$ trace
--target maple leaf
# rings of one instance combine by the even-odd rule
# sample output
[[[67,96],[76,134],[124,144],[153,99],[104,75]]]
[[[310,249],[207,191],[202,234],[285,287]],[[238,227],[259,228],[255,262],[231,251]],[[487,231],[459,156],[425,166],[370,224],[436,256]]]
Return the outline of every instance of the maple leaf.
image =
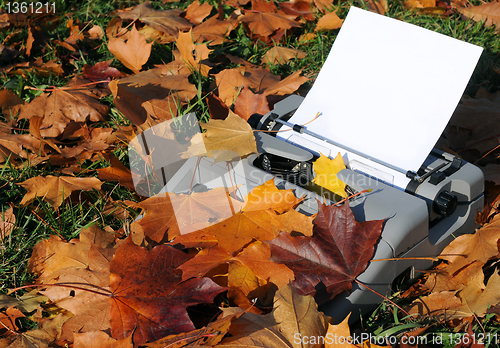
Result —
[[[437,292],[445,290],[460,290],[460,288],[453,288],[458,284],[462,283],[470,277],[470,273],[466,272],[468,265],[475,263],[483,265],[489,260],[499,256],[497,244],[499,238],[498,233],[498,229],[500,225],[500,219],[495,219],[490,223],[485,225],[473,234],[465,234],[452,241],[441,253],[439,258],[447,261],[449,263],[438,273],[431,274],[425,284],[428,289],[433,289]]]
[[[50,175],[45,177],[38,176],[17,184],[29,190],[23,198],[20,205],[26,205],[35,199],[35,197],[39,197],[50,204],[55,208],[59,207],[66,198],[70,195],[72,191],[79,190],[87,191],[94,189],[99,190],[102,184],[102,182],[95,178],[79,178],[62,176],[60,177],[55,177]]]
[[[71,17],[66,24],[67,28],[71,29],[70,30],[70,36],[64,41],[69,44],[73,45],[77,42],[84,39],[84,36],[81,29],[80,29],[78,25],[73,25],[73,20]]]
[[[194,24],[199,24],[209,15],[212,10],[213,6],[208,3],[203,3],[205,4],[200,5],[199,1],[196,0],[187,7],[185,11],[185,18]]]
[[[116,107],[135,125],[141,125],[147,120],[147,111],[142,105],[146,102],[152,100],[164,100],[169,97],[168,102],[172,101],[172,106],[177,102],[186,102],[196,96],[197,91],[196,87],[189,82],[188,75],[171,75],[167,70],[160,67],[142,72],[133,76],[112,81],[109,86],[113,94]]]
[[[267,99],[265,93],[261,94],[255,94],[248,88],[245,86],[234,103],[234,112],[245,120],[247,120],[254,114],[264,115],[270,111]]]
[[[296,207],[299,203],[303,201],[304,197],[298,199],[293,192],[294,189],[280,190],[276,187],[274,179],[271,179],[252,189],[245,198],[245,203],[242,210],[246,212],[270,209],[274,210],[279,213],[283,213]]]
[[[175,272],[176,268],[189,259],[188,255],[167,245],[159,245],[150,250],[135,245],[129,237],[117,250],[110,266],[112,298],[110,319],[112,336],[117,339],[122,339],[132,334],[134,346],[172,334],[191,331],[195,329],[186,311],[186,307],[201,303],[212,302],[215,296],[224,289],[208,278],[198,279],[191,279],[183,282],[179,274]]]
[[[280,82],[280,77],[272,74],[268,69],[259,68],[237,67],[239,68],[226,69],[215,75],[218,90],[220,99],[228,106],[231,106],[236,99],[240,92],[244,87],[248,87],[259,93],[263,92],[266,88]]]
[[[179,15],[183,12],[177,9],[167,10],[154,10],[151,6],[150,2],[147,1],[135,7],[130,11],[118,11],[119,17],[123,19],[138,20],[156,29],[165,33],[174,38],[178,35],[179,31],[189,30],[193,25],[188,21]]]
[[[345,185],[342,181],[337,178],[337,173],[346,168],[345,167],[344,160],[339,152],[335,159],[332,160],[322,154],[317,160],[313,162],[313,169],[315,173],[315,176],[312,182],[315,184],[327,189],[344,198],[347,197],[345,190]]]
[[[84,77],[92,81],[101,81],[105,80],[110,81],[110,77],[116,78],[120,78],[124,76],[122,73],[115,68],[110,67],[113,60],[99,62],[92,66],[85,64],[82,70]]]
[[[94,122],[103,121],[105,116],[109,111],[109,107],[100,103],[92,93],[81,91],[70,91],[56,90],[49,95],[45,93],[37,97],[30,103],[23,107],[18,119],[29,119],[34,116],[44,118],[41,125],[40,134],[44,137],[55,137],[61,134],[69,123],[74,122],[85,122],[89,120]]]
[[[207,44],[194,44],[192,33],[191,31],[184,33],[180,32],[176,41],[176,45],[179,51],[174,51],[175,60],[172,62],[167,64],[166,67],[170,70],[172,74],[190,74],[191,72],[198,71],[204,76],[208,76],[208,72],[211,66],[201,63],[206,60],[212,50],[208,49]]]
[[[247,12],[240,19],[248,28],[248,32],[252,35],[263,37],[268,37],[274,34],[279,30],[285,30],[300,26],[300,24],[294,21],[295,16],[277,12],[276,13],[260,12]]]
[[[141,70],[143,65],[148,61],[151,51],[152,43],[147,43],[145,38],[137,30],[134,25],[126,42],[118,38],[113,37],[109,39],[108,46],[109,51],[128,68],[137,74]]]
[[[451,291],[444,291],[431,293],[430,295],[421,297],[413,302],[409,313],[413,315],[428,316],[426,315],[440,316],[444,318],[461,318],[475,316],[482,317],[486,315],[487,309],[500,303],[500,295],[498,291],[500,284],[500,276],[495,271],[488,281],[487,285],[484,287],[484,276],[480,269],[475,274],[474,281],[470,281],[464,289],[457,294],[457,290]]]
[[[222,248],[218,247],[203,249],[193,258],[183,264],[179,267],[183,272],[182,276],[184,280],[194,277],[203,277],[213,269],[223,264],[237,264],[239,266],[244,266],[257,276],[260,280],[272,282],[279,288],[284,286],[294,279],[293,273],[287,266],[277,264],[269,260],[271,253],[270,248],[267,244],[257,241],[242,249],[244,250],[238,254],[233,256]],[[230,273],[238,273],[230,267],[228,276],[235,276]]]
[[[319,19],[316,25],[315,32],[321,31],[324,30],[329,30],[338,29],[342,26],[343,22],[343,20],[339,18],[336,12],[330,12],[325,15]]]
[[[348,322],[350,315],[350,313],[342,322],[336,325],[328,324],[327,337],[334,338],[326,341],[324,348],[343,348],[347,346],[351,347],[370,348],[391,348],[390,344],[386,346],[381,346],[373,344],[370,340],[366,340],[360,345],[347,342],[347,338],[352,338]]]
[[[429,7],[431,7],[431,8],[436,6],[436,0],[405,0],[404,3],[405,8],[410,9],[421,9]]]
[[[310,338],[323,336],[326,332],[328,323],[326,316],[317,310],[317,305],[312,296],[303,296],[296,293],[291,286],[287,285],[276,292],[274,303],[274,310],[270,313],[266,315],[259,315],[252,313],[245,313],[231,324],[229,331],[231,337],[226,338],[217,346],[226,347],[294,347],[298,346],[295,338],[297,333]],[[319,342],[311,342],[314,340],[309,340],[309,342],[301,342],[299,347],[319,348],[324,345]],[[241,313],[242,309],[228,308],[223,308],[224,316],[236,313]]]
[[[216,162],[221,161],[230,161],[238,156],[242,157],[252,153],[257,153],[257,147],[255,137],[252,129],[247,122],[230,110],[226,120],[210,120],[206,123],[200,123],[201,127],[207,130],[204,134],[199,133],[191,139],[191,145],[182,157],[201,156],[207,156],[215,159]]]
[[[239,212],[228,218],[218,223],[189,234],[177,237],[174,241],[175,244],[184,244],[186,239],[189,240],[212,236],[218,240],[218,245],[231,254],[239,250],[253,240],[268,241],[274,239],[281,232],[288,234],[298,229],[297,224],[289,225],[286,222],[287,219],[286,214],[278,215],[270,209],[265,210],[249,211]],[[304,219],[308,218],[303,214]]]
[[[112,133],[113,129],[111,128],[94,128],[90,133],[87,139],[78,145],[74,147],[67,147],[60,149],[60,152],[63,157],[68,158],[74,157],[86,159],[91,159],[92,153],[106,150],[110,145],[106,142],[108,137]]]
[[[24,317],[26,316],[19,310],[13,307],[9,307],[5,312],[0,312],[0,337],[8,337],[14,335],[19,329],[15,323],[16,319]]]
[[[296,49],[286,47],[274,46],[266,52],[262,60],[262,64],[268,64],[277,65],[286,63],[292,59],[301,59],[306,57],[306,52]]]
[[[94,40],[102,40],[102,39],[104,35],[103,31],[101,27],[97,25],[93,25],[88,31],[89,37],[89,39]]]
[[[107,153],[103,155],[106,160],[110,161],[110,165],[109,167],[97,169],[98,174],[98,178],[99,178],[105,181],[118,181],[122,186],[127,187],[131,189],[135,189],[134,183],[133,183],[131,171],[116,157],[111,154]]]
[[[14,117],[25,103],[26,102],[8,89],[4,89],[0,91],[0,108],[2,109],[2,113],[6,120],[10,122],[13,126]]]
[[[312,21],[316,20],[311,10],[312,9],[311,4],[306,1],[302,1],[298,0],[300,1],[296,1],[284,2],[280,3],[280,9],[284,12],[288,14],[293,15],[297,17],[301,17],[308,21]]]
[[[215,346],[221,341],[228,331],[232,321],[236,320],[242,313],[239,313],[227,316],[211,322],[205,327],[192,331],[175,335],[170,335],[151,343],[145,344],[146,347],[154,348],[177,347],[176,344],[181,344],[185,347],[185,344],[194,346],[198,345]]]
[[[177,194],[173,193],[159,194],[149,198],[135,205],[144,210],[144,217],[135,223],[132,229],[136,226],[140,226],[143,230],[144,234],[153,240],[159,242],[164,239],[164,235],[168,230],[168,241],[178,236],[192,232],[233,215],[240,205],[228,195],[228,190],[224,188],[216,188],[205,192],[195,192],[188,194]]]
[[[272,256],[271,260],[278,263],[283,263],[293,270],[295,275],[294,287],[301,294],[314,294],[320,304],[332,298],[343,291],[352,289],[352,281],[364,271],[373,255],[375,244],[380,236],[384,220],[376,220],[360,223],[356,221],[348,204],[344,204],[339,207],[324,205],[318,202],[318,214],[314,221],[315,226],[313,237],[293,237],[289,234],[282,233],[276,238],[267,242],[271,247]]]
[[[486,26],[499,25],[500,23],[500,3],[496,2],[491,2],[482,5],[465,8],[459,8],[457,9],[460,13],[466,17],[471,19],[477,22],[483,20]]]
[[[1,211],[0,222],[0,241],[2,240],[9,235],[13,231],[15,224],[16,219],[14,214],[13,211],[13,207],[11,206],[10,208],[5,211]]]
[[[113,244],[114,236],[94,226],[87,229],[82,229],[79,240],[73,240],[69,242],[63,242],[60,238],[52,236],[47,240],[41,241],[34,247],[32,256],[29,261],[29,270],[36,273],[41,273],[37,281],[41,284],[47,284],[62,283],[67,285],[76,284],[80,287],[85,287],[95,292],[63,287],[53,286],[41,292],[54,304],[69,311],[73,314],[71,318],[67,318],[62,326],[62,332],[59,339],[73,342],[73,332],[86,332],[109,329],[109,283],[110,279],[109,264],[113,256],[115,249],[108,248]]]
[[[24,313],[28,313],[32,312],[36,310],[40,307],[40,304],[47,302],[48,298],[45,296],[38,294],[38,290],[36,289],[22,295],[17,298],[6,295],[0,295],[0,308],[6,308],[13,307],[18,309]]]
[[[238,26],[239,22],[235,19],[218,20],[217,15],[210,18],[204,22],[196,26],[192,30],[193,40],[196,42],[210,42],[210,46],[219,45],[230,40],[227,38],[232,31]]]
[[[74,336],[74,347],[83,348],[133,348],[132,335],[120,340],[113,339],[106,333],[102,331],[93,331],[95,332],[75,333]]]

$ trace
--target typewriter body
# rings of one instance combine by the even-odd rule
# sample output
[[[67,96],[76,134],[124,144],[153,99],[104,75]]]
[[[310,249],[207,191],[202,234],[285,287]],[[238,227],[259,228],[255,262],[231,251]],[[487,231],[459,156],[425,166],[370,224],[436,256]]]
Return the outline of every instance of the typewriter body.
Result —
[[[483,208],[484,177],[480,169],[445,152],[433,150],[417,174],[421,181],[411,180],[405,189],[399,188],[373,176],[347,167],[336,175],[354,192],[372,190],[348,200],[357,222],[386,219],[373,259],[401,259],[371,262],[368,267],[357,279],[368,287],[385,296],[390,296],[394,289],[420,275],[418,271],[427,269],[432,265],[432,261],[417,259],[421,257],[436,257],[451,240],[461,234],[473,232],[476,226],[474,220],[477,211]],[[242,159],[237,158],[229,162],[216,162],[208,157],[194,157],[169,161],[153,158],[153,163],[161,163],[157,170],[157,177],[169,178],[161,190],[149,194],[165,192],[184,193],[209,190],[219,187],[238,187],[236,193],[240,201],[255,187],[273,178],[279,189],[293,189],[296,196],[306,197],[296,210],[307,215],[316,214],[318,200],[332,205],[332,200],[304,188],[312,178],[311,162],[317,157],[317,151],[289,143],[266,132],[255,132],[258,152]],[[374,308],[383,298],[354,283],[352,293],[340,295],[320,308],[336,320],[342,320],[349,312],[353,313],[351,319]],[[269,117],[275,120],[288,118],[302,102],[302,97],[293,95],[276,104],[274,110],[263,116],[254,117],[253,126],[274,129],[275,122],[265,122]],[[143,138],[150,150],[166,148],[161,139],[150,136],[155,127],[143,133]],[[196,115],[187,114],[183,124],[196,124]],[[165,175],[165,168],[170,173]],[[228,207],[228,218],[231,213]],[[186,230],[181,233],[193,232]]]
[[[475,213],[483,207],[484,178],[480,169],[471,164],[433,147],[456,107],[481,53],[482,48],[393,19],[352,7],[321,71],[306,98],[293,95],[276,104],[270,113],[250,117],[249,124],[257,130],[281,130],[277,132],[255,132],[258,154],[217,163],[207,157],[163,158],[174,150],[186,150],[189,144],[163,143],[162,129],[150,129],[141,134],[134,146],[145,149],[158,176],[164,179],[157,192],[184,193],[221,187],[238,187],[236,193],[241,200],[255,187],[273,178],[279,189],[294,189],[297,197],[305,195],[306,199],[297,207],[297,211],[310,215],[317,213],[317,200],[331,204],[330,200],[312,191],[307,185],[314,175],[311,164],[320,153],[334,158],[340,151],[347,168],[336,174],[352,192],[371,191],[355,197],[348,202],[358,222],[385,219],[381,237],[375,249],[374,260],[399,259],[371,262],[357,280],[384,296],[389,296],[395,287],[419,275],[417,271],[429,268],[432,262],[421,257],[435,257],[458,235],[475,231]],[[381,297],[355,283],[351,294],[342,294],[320,308],[339,322],[350,312],[352,321],[361,312],[366,312],[382,301]],[[135,162],[139,178],[148,176],[140,157],[132,158],[134,151],[129,151],[132,171]],[[181,117],[180,124],[198,127],[196,115],[190,114]],[[437,55],[449,64],[446,68],[421,63],[433,61]],[[318,110],[326,114],[304,126]],[[354,140],[350,133],[359,135]],[[280,132],[289,127],[290,132]]]

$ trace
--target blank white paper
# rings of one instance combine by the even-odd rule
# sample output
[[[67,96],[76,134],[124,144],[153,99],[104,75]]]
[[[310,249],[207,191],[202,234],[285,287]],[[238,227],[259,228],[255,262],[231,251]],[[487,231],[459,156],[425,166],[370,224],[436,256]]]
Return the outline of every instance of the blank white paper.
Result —
[[[317,120],[307,125],[307,129],[368,155],[406,170],[418,170],[430,152],[447,124],[459,101],[481,54],[483,48],[397,20],[356,8],[352,6],[337,38],[313,86],[299,108],[289,122],[303,124],[313,119],[317,112],[323,113]],[[337,149],[306,135],[300,135],[306,143],[315,142],[321,147],[329,147],[333,153]],[[394,184],[400,188],[408,182],[404,175],[394,172]],[[340,149],[347,163],[354,159],[365,160]],[[292,132],[284,132],[277,135],[288,138]],[[298,143],[296,132],[292,140]],[[383,168],[375,163],[374,167]]]

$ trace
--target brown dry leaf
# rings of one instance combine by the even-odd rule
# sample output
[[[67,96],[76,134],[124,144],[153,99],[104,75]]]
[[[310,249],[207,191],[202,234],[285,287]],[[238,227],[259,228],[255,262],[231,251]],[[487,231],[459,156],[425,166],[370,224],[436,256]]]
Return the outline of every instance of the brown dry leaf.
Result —
[[[342,348],[349,347],[372,348],[391,348],[391,345],[383,346],[376,345],[370,342],[370,340],[365,340],[361,345],[348,343],[347,339],[352,337],[349,326],[348,321],[351,314],[349,314],[342,322],[336,325],[328,324],[327,336],[331,338],[330,340],[326,340],[324,348]]]
[[[460,289],[449,288],[457,282],[465,283],[469,276],[467,272],[458,272],[461,270],[465,270],[468,265],[476,262],[484,264],[493,257],[498,257],[499,253],[497,243],[500,237],[498,234],[498,229],[500,225],[500,219],[497,219],[477,230],[475,234],[466,234],[457,238],[448,245],[442,252],[439,258],[448,261],[446,267],[439,272],[430,276],[424,285],[428,288],[436,292],[447,290],[460,290]],[[450,280],[456,276],[460,277],[451,283]]]
[[[165,238],[165,234],[168,230],[168,240],[171,240],[179,235],[190,233],[233,215],[233,213],[239,211],[240,203],[232,199],[228,194],[228,190],[224,188],[217,188],[204,192],[194,192],[188,195],[171,193],[157,195],[149,198],[135,205],[144,210],[144,217],[136,222],[131,226],[132,230],[137,226],[140,226],[146,236],[157,242],[161,241]]]
[[[112,81],[109,86],[113,94],[116,107],[136,126],[144,123],[147,118],[147,111],[142,105],[146,102],[154,99],[163,100],[171,95],[179,104],[190,101],[196,95],[197,91],[196,87],[189,82],[188,75],[172,75],[168,73],[168,69],[164,66],[157,68],[148,70],[133,76]]]
[[[92,66],[85,64],[82,70],[84,77],[94,82],[99,81],[110,81],[110,77],[116,78],[120,78],[125,76],[120,71],[115,68],[111,67],[110,66],[113,60],[99,62]]]
[[[10,208],[5,211],[1,211],[0,222],[0,242],[12,232],[14,228],[15,224],[16,218],[13,212],[13,207],[11,206]]]
[[[146,111],[149,116],[156,121],[160,121],[158,122],[169,120],[178,115],[178,110],[177,105],[175,99],[172,95],[170,95],[164,99],[155,99],[149,100],[145,102],[141,105]]]
[[[484,21],[486,26],[496,25],[498,29],[500,22],[500,3],[497,1],[493,1],[482,5],[465,8],[459,8],[457,9],[462,15],[475,21]]]
[[[266,315],[259,315],[252,313],[245,313],[231,324],[229,332],[232,336],[224,339],[218,346],[223,347],[296,347],[296,334],[298,333],[309,338],[323,336],[326,334],[328,322],[326,316],[317,310],[317,305],[312,296],[301,296],[294,292],[289,284],[276,292],[274,303],[274,310],[270,313]],[[323,343],[310,341],[308,342],[303,342],[300,347],[309,348],[319,348],[323,347]],[[242,309],[232,308],[223,308],[224,316],[231,315],[235,313],[241,313]]]
[[[209,42],[210,46],[218,45],[229,41],[228,37],[232,30],[238,26],[239,22],[235,19],[218,20],[217,15],[210,18],[204,22],[196,26],[192,30],[193,40],[198,43],[203,42]]]
[[[135,188],[132,178],[131,172],[118,158],[113,155],[109,153],[104,153],[103,157],[112,164],[109,167],[97,169],[98,174],[98,178],[105,181],[119,181],[120,185],[134,190]]]
[[[170,70],[172,74],[190,74],[195,71],[199,71],[204,76],[208,76],[209,66],[203,63],[203,61],[207,60],[209,55],[212,50],[208,49],[207,44],[196,44],[193,42],[193,38],[191,30],[188,32],[179,32],[178,37],[176,40],[176,45],[178,49],[178,52],[174,51],[175,60],[165,66]]]
[[[91,132],[88,138],[75,147],[69,147],[61,148],[60,152],[63,158],[70,158],[74,157],[80,159],[90,159],[95,152],[99,152],[107,149],[110,145],[106,142],[108,137],[110,136],[113,130],[112,128],[94,128]]]
[[[301,17],[308,21],[314,21],[315,17],[312,12],[312,7],[310,3],[306,1],[298,0],[300,1],[292,1],[284,2],[280,3],[280,9],[286,13],[297,17]]]
[[[135,347],[147,342],[155,341],[168,335],[191,331],[195,328],[188,315],[186,307],[202,303],[212,302],[215,296],[225,290],[208,278],[197,278],[181,281],[180,272],[176,270],[180,265],[189,259],[189,255],[168,245],[159,245],[149,250],[133,244],[132,239],[128,238],[117,250],[110,265],[112,298],[111,303],[110,320],[112,337],[122,339],[132,334]]]
[[[70,18],[67,23],[66,25],[70,30],[70,36],[64,41],[70,45],[74,45],[79,41],[84,39],[84,36],[82,31],[79,27],[78,25],[73,25],[73,20],[74,19]]]
[[[436,0],[405,0],[404,3],[405,8],[410,9],[419,9],[431,7],[435,7],[436,5]]]
[[[319,19],[316,25],[315,32],[321,31],[324,30],[331,30],[338,29],[342,26],[343,22],[343,19],[340,19],[336,13],[337,12],[330,12],[325,15]]]
[[[111,337],[106,333],[102,331],[93,331],[95,332],[75,333],[74,336],[74,348],[133,348],[134,346],[132,342],[132,335],[128,336],[128,337],[121,340],[117,340]]]
[[[101,27],[97,25],[93,25],[88,31],[89,37],[92,40],[103,40],[101,39],[105,36]]]
[[[206,123],[200,123],[201,126],[208,131],[204,133],[199,133],[191,139],[191,145],[188,149],[186,155],[190,157],[195,156],[208,156],[215,159],[216,162],[221,161],[228,161],[238,156],[242,157],[252,153],[257,153],[257,147],[255,137],[252,129],[247,122],[230,110],[229,114],[225,120],[210,120]]]
[[[291,94],[297,90],[301,85],[308,81],[308,78],[304,76],[301,76],[302,70],[298,70],[293,73],[282,80],[271,86],[266,89],[266,93],[268,96],[275,95],[283,96],[284,95]]]
[[[137,30],[134,25],[126,42],[118,38],[113,37],[109,39],[108,46],[109,51],[128,68],[137,74],[141,70],[143,65],[147,62],[151,53],[152,43],[147,43],[145,38]]]
[[[215,237],[218,241],[219,246],[231,254],[238,251],[253,240],[268,241],[272,240],[278,236],[281,232],[289,234],[296,229],[296,226],[288,226],[280,221],[280,216],[270,209],[266,210],[261,210],[245,212],[239,212],[228,218],[218,223],[189,234],[177,237],[173,243],[185,245],[185,240],[199,239],[203,241],[203,238]]]
[[[231,324],[231,322],[238,318],[243,313],[224,317],[211,322],[205,327],[185,333],[174,335],[170,335],[151,343],[145,344],[146,347],[155,348],[180,348],[192,346],[192,347],[205,346],[213,347],[219,343],[227,333]]]
[[[26,45],[26,54],[29,58],[33,49],[40,49],[46,45],[50,40],[41,30],[40,27],[34,26],[31,20],[28,20],[28,37]]]
[[[285,47],[275,46],[267,51],[262,60],[262,64],[268,64],[277,65],[284,64],[293,59],[301,59],[306,57],[306,53],[302,50]]]
[[[456,295],[456,291],[442,291],[433,293],[427,296],[424,296],[416,300],[411,304],[411,308],[408,312],[412,315],[421,315],[419,316],[431,315],[437,317],[442,317],[445,313],[450,314],[457,308],[461,306],[461,301]]]
[[[252,89],[257,93],[262,93],[267,88],[276,84],[280,81],[280,77],[272,74],[269,70],[261,68],[254,69],[246,67],[237,67],[239,68],[226,69],[215,75],[219,98],[229,107],[233,104],[240,92],[244,87],[248,87]]]
[[[388,5],[387,0],[367,0],[366,3],[367,6],[369,11],[383,15],[385,15],[385,14],[388,9]]]
[[[237,114],[245,120],[247,120],[254,114],[264,115],[270,111],[268,103],[265,92],[261,94],[254,94],[249,88],[245,87],[241,92],[237,98],[234,104],[234,110],[236,114]]]
[[[242,249],[244,250],[233,257],[225,250],[219,247],[214,247],[206,249],[202,249],[195,257],[178,267],[183,271],[182,278],[187,279],[194,277],[203,277],[213,269],[225,263],[243,265],[262,281],[271,282],[280,288],[288,284],[294,277],[293,273],[287,266],[277,264],[269,260],[271,256],[270,248],[267,244],[257,241]],[[233,271],[229,268],[229,274]],[[256,286],[260,286],[258,281]]]
[[[81,190],[85,191],[94,189],[99,190],[102,184],[102,182],[97,179],[92,177],[88,178],[79,178],[63,176],[59,177],[49,176],[46,177],[38,176],[17,184],[29,190],[23,198],[20,205],[26,205],[35,199],[35,197],[39,197],[43,200],[51,204],[55,208],[59,207],[66,198],[69,197],[72,191]]]
[[[195,25],[199,24],[209,15],[212,10],[213,6],[208,3],[205,3],[201,5],[200,4],[198,0],[196,0],[187,7],[185,11],[185,18]]]
[[[0,108],[2,109],[2,113],[5,118],[9,122],[11,126],[14,125],[14,118],[20,110],[25,103],[25,101],[10,91],[10,90],[4,89],[0,91]],[[9,132],[10,134],[10,129]]]
[[[296,278],[292,285],[301,294],[314,294],[317,302],[321,305],[343,291],[351,291],[354,279],[365,270],[374,254],[375,246],[381,234],[384,220],[376,220],[361,222],[357,222],[348,204],[344,204],[340,207],[323,205],[318,201],[318,214],[314,221],[314,233],[312,237],[299,236],[295,237],[288,233],[280,233],[279,237],[267,242],[271,247],[272,256],[271,261],[286,265],[293,270]]]
[[[271,13],[267,12],[246,12],[240,19],[248,28],[249,35],[266,38],[271,36],[280,30],[285,30],[300,26],[300,24],[294,21],[295,17],[294,15],[289,15],[282,12]]]
[[[500,303],[500,294],[498,291],[500,284],[500,275],[496,272],[493,273],[486,286],[484,286],[482,270],[477,270],[476,275],[477,281],[472,281],[461,291],[456,295],[456,291],[446,291],[431,293],[430,295],[422,297],[410,304],[412,308],[409,313],[424,316],[430,315],[435,316],[440,316],[448,319],[469,317],[473,316],[482,317],[486,314],[487,309]]]
[[[260,241],[256,241],[245,248],[241,252],[231,259],[239,261],[253,271],[255,275],[262,279],[273,283],[280,289],[294,280],[294,272],[284,265],[276,264],[270,260],[271,254],[270,248],[267,244]]]
[[[16,319],[24,317],[26,316],[19,310],[13,307],[9,307],[5,312],[0,312],[0,337],[6,337],[13,336],[19,329],[15,323]]]
[[[190,22],[179,16],[183,12],[177,9],[167,10],[154,10],[151,6],[150,2],[147,1],[135,7],[130,11],[118,11],[118,15],[123,19],[138,20],[147,24],[157,30],[161,31],[175,39],[180,31],[188,30],[193,26]]]
[[[274,210],[280,214],[288,211],[296,207],[299,203],[303,201],[304,197],[297,198],[293,192],[293,189],[283,190],[279,190],[274,183],[274,179],[271,179],[256,187],[249,193],[245,199],[245,204],[242,210],[246,212],[270,209]]]
[[[56,90],[49,95],[45,93],[37,97],[30,103],[23,107],[18,119],[29,119],[34,116],[44,118],[41,125],[40,134],[44,137],[55,137],[61,134],[69,123],[74,122],[85,122],[89,120],[94,122],[103,121],[105,116],[109,110],[107,106],[99,102],[94,95],[85,91],[70,91]]]

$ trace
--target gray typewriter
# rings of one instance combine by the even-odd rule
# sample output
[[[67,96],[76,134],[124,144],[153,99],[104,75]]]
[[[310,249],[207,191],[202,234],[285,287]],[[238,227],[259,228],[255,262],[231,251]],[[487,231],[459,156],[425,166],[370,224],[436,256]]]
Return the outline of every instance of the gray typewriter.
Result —
[[[371,189],[371,193],[366,193],[351,199],[349,203],[357,221],[386,219],[373,259],[401,259],[372,262],[358,280],[384,296],[390,295],[394,289],[411,281],[420,275],[417,271],[429,268],[433,262],[417,258],[437,256],[451,240],[461,234],[473,232],[476,226],[474,220],[477,211],[483,208],[484,177],[481,170],[475,166],[440,150],[433,149],[417,173],[408,173],[410,179],[406,188],[402,189],[362,171],[346,168],[336,175],[354,192]],[[152,195],[163,192],[186,193],[190,191],[204,191],[219,187],[238,187],[237,194],[241,200],[255,187],[273,178],[279,189],[293,189],[297,197],[306,196],[305,200],[297,207],[297,211],[309,215],[317,213],[317,201],[325,202],[325,196],[304,189],[313,176],[311,161],[318,157],[315,151],[285,141],[263,132],[255,132],[258,152],[243,159],[236,158],[228,162],[216,162],[208,157],[193,157],[186,159],[175,157],[169,158],[163,149],[172,147],[172,140],[156,136],[162,132],[153,127],[143,133],[131,152],[131,163],[138,163],[133,158],[134,150],[147,148],[152,154],[152,163],[156,164],[156,177],[167,178],[157,190],[148,193]],[[367,312],[383,300],[380,296],[354,283],[353,293],[338,296],[320,309],[335,319],[343,319],[349,312],[353,312],[352,319],[360,312]],[[274,110],[263,116],[255,115],[249,121],[258,129],[274,130],[280,127],[302,102],[302,97],[293,95],[276,104]],[[182,115],[182,124],[198,127],[195,114]],[[137,165],[136,173],[144,166]],[[144,178],[145,172],[135,178]],[[331,204],[332,200],[326,199],[326,204]],[[180,147],[190,145],[176,143]],[[181,233],[188,233],[193,231],[185,230]],[[228,218],[231,213],[228,207]]]
[[[431,261],[419,257],[435,257],[458,235],[475,231],[475,213],[483,207],[484,178],[480,169],[448,153],[433,148],[458,103],[482,51],[479,47],[393,19],[352,7],[321,71],[306,98],[293,95],[276,104],[273,110],[265,115],[254,115],[248,121],[257,130],[281,132],[255,132],[258,152],[242,159],[234,155],[229,162],[217,162],[207,157],[182,158],[169,155],[186,151],[190,143],[184,140],[199,131],[196,116],[192,113],[173,120],[169,126],[156,126],[142,133],[128,148],[136,188],[144,184],[144,178],[154,176],[161,178],[161,183],[150,194],[165,192],[184,193],[221,187],[238,187],[237,194],[241,200],[255,187],[273,178],[279,189],[294,189],[296,196],[307,196],[296,210],[308,215],[317,213],[317,200],[324,201],[324,197],[305,188],[314,176],[311,163],[320,153],[333,158],[340,152],[347,167],[336,175],[346,184],[351,193],[372,189],[348,201],[357,221],[386,220],[373,259],[399,259],[374,262],[358,277],[359,281],[382,295],[390,295],[396,287],[410,281],[431,266]],[[351,311],[353,321],[359,313],[368,311],[382,301],[381,297],[355,283],[351,294],[342,294],[322,306],[322,311],[340,321]],[[435,56],[447,61],[446,69],[420,63],[433,60]],[[175,123],[182,126],[177,135],[168,135],[165,128],[176,129]],[[304,126],[318,111],[324,114],[309,125]],[[147,173],[143,161],[146,154],[152,167]]]

